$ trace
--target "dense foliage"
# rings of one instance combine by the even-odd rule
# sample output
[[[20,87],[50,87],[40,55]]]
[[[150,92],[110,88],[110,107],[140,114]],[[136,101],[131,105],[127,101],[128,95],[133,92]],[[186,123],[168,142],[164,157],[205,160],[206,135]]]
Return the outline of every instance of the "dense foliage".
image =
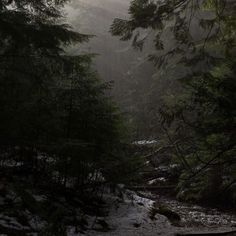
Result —
[[[90,180],[101,179],[102,173],[109,181],[112,172],[114,182],[119,176],[114,177],[112,163],[119,166],[121,155],[121,144],[125,133],[119,111],[108,96],[106,91],[110,88],[110,84],[102,82],[91,66],[92,60],[92,55],[81,55],[71,56],[66,53],[66,47],[75,43],[82,43],[91,37],[73,31],[69,25],[62,23],[65,21],[62,8],[67,1],[48,0],[32,1],[17,0],[13,1],[1,0],[0,5],[0,42],[1,46],[0,61],[0,83],[1,87],[0,104],[1,113],[0,122],[1,165],[3,169],[9,166],[20,167],[25,175],[30,174],[33,179],[40,182],[44,181],[50,189],[50,185],[77,186],[77,190],[86,190],[85,186],[89,187]]]
[[[226,191],[231,200],[235,199],[235,134],[235,28],[236,24],[235,15],[235,1],[222,1],[214,0],[192,1],[188,0],[170,1],[133,0],[129,12],[131,18],[127,20],[116,19],[111,28],[113,35],[121,36],[121,40],[131,40],[136,48],[142,49],[143,45],[147,39],[147,35],[151,35],[153,43],[156,49],[150,58],[158,68],[156,80],[153,84],[153,91],[149,94],[150,112],[155,118],[157,136],[161,136],[162,141],[172,146],[172,161],[180,163],[183,169],[179,182],[179,197],[190,200],[212,199],[216,200],[222,199],[226,202],[225,195]],[[143,35],[147,30],[150,34]],[[172,81],[170,86],[166,83]],[[165,88],[165,92],[159,90]]]

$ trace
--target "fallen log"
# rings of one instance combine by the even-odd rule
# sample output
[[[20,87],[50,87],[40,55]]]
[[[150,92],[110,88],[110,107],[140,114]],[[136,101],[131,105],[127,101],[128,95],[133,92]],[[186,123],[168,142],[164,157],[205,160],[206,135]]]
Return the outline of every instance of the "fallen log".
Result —
[[[170,190],[174,190],[176,186],[172,185],[169,185],[165,186],[127,186],[127,188],[131,190],[142,191],[155,191]]]

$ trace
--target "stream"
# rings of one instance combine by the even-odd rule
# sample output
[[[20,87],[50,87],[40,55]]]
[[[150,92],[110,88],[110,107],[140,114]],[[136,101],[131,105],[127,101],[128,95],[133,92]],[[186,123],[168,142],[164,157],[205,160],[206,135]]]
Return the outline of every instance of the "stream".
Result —
[[[157,194],[156,201],[160,204],[166,205],[170,210],[177,213],[180,215],[183,226],[192,227],[196,227],[200,226],[205,227],[235,227],[236,225],[236,215],[231,212],[228,212],[220,210],[215,208],[205,207],[193,204],[185,203],[176,200],[163,196],[158,196]]]
[[[144,179],[143,186],[135,186],[134,189],[141,197],[145,197],[155,201],[155,206],[159,207],[163,206],[168,209],[173,213],[177,213],[182,220],[175,225],[177,228],[192,229],[193,231],[206,230],[217,230],[224,229],[228,230],[236,227],[236,212],[232,209],[227,209],[212,207],[204,206],[193,203],[188,203],[177,200],[171,189],[177,183],[173,179],[172,173],[176,173],[178,166],[173,164],[171,165],[160,158],[159,156],[154,157],[154,161],[147,158],[146,166],[143,173]],[[139,147],[148,147],[156,144],[154,141],[140,141],[135,143]],[[149,163],[152,162],[152,165]],[[155,164],[153,167],[153,163]]]

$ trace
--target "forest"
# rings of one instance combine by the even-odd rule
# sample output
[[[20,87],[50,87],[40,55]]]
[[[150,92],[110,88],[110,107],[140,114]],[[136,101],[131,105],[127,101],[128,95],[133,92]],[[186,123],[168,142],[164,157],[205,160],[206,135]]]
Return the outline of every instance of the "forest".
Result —
[[[0,236],[133,236],[236,235],[236,56],[236,0],[0,0],[0,197]]]

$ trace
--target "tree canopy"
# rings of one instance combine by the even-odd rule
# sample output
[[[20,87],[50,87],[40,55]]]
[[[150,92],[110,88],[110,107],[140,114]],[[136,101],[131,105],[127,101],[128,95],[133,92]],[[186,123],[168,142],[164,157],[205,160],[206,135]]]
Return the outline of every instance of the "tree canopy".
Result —
[[[235,179],[234,174],[235,166],[234,162],[235,150],[235,108],[234,104],[235,98],[235,29],[236,23],[235,14],[236,6],[234,1],[203,0],[199,1],[184,0],[174,1],[161,1],[133,0],[129,9],[130,18],[127,20],[115,19],[111,27],[111,32],[116,36],[120,36],[121,40],[132,40],[134,48],[142,49],[143,45],[151,39],[156,50],[148,57],[157,67],[157,74],[160,79],[153,82],[153,89],[150,102],[153,104],[150,112],[158,117],[155,121],[159,134],[168,143],[173,145],[173,160],[178,160],[184,169],[183,173],[179,180],[179,197],[187,199],[217,198],[216,194],[220,198],[225,191],[229,191],[232,197],[235,190],[233,186]],[[155,93],[162,88],[164,83],[167,92]],[[165,82],[170,81],[174,79],[174,86]],[[155,103],[157,108],[153,108]]]

